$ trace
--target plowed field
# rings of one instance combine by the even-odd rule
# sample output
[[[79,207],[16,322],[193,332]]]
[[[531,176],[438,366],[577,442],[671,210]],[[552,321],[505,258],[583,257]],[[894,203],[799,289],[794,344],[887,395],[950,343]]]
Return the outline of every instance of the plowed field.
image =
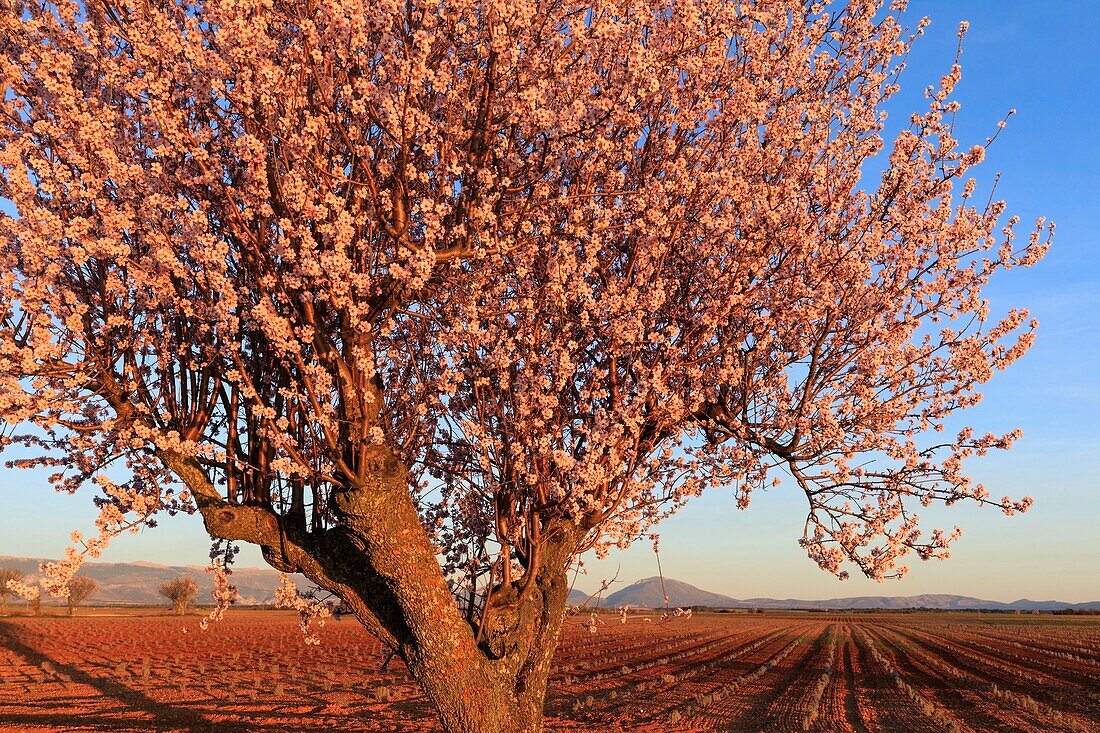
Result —
[[[634,615],[624,625],[611,615],[593,636],[575,619],[567,620],[546,705],[548,731],[733,731],[741,733],[871,733],[875,731],[973,733],[1100,732],[1100,622],[1099,618],[960,614],[787,614],[704,614],[663,623]],[[380,672],[380,646],[353,621],[328,622],[319,647],[303,645],[295,616],[283,613],[235,611],[203,633],[194,617],[128,614],[0,619],[0,731],[123,731],[164,731],[253,733],[438,730],[429,704],[397,660]]]

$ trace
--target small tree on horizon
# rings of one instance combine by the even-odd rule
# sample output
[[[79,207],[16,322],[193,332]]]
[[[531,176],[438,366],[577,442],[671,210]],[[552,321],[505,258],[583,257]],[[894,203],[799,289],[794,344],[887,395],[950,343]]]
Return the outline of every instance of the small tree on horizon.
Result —
[[[74,575],[68,583],[68,594],[67,599],[68,615],[73,616],[76,608],[95,593],[99,587],[98,583],[93,579],[87,576],[81,575]]]
[[[25,576],[18,580],[11,581],[8,585],[9,589],[26,600],[29,609],[34,616],[42,616],[42,589],[41,578],[36,575]]]
[[[158,589],[158,593],[172,602],[176,615],[184,615],[188,606],[198,594],[198,585],[194,578],[188,577],[177,577],[161,584]]]
[[[345,602],[369,631],[398,653],[437,709],[446,733],[533,733],[542,729],[543,704],[569,586],[567,572],[583,552],[628,546],[701,492],[729,486],[744,509],[755,490],[782,480],[807,503],[802,545],[813,562],[843,578],[851,568],[877,579],[904,574],[903,557],[943,558],[959,530],[921,529],[918,507],[967,501],[1017,512],[1031,499],[996,498],[969,477],[963,463],[1020,437],[958,428],[957,413],[979,401],[981,385],[1028,350],[1036,325],[1022,309],[994,317],[982,291],[1001,270],[1035,263],[1047,248],[1042,221],[1018,242],[1016,221],[971,178],[989,142],[965,146],[955,138],[957,63],[928,91],[927,104],[886,138],[884,114],[913,39],[899,18],[904,1],[622,0],[611,3],[485,3],[478,0],[184,0],[169,2],[20,0],[0,17],[0,194],[18,214],[0,213],[0,418],[29,428],[0,431],[0,445],[37,445],[41,456],[16,460],[23,467],[53,466],[56,487],[71,491],[90,479],[100,486],[100,533],[47,571],[55,590],[114,535],[166,512],[197,512],[222,549],[252,542],[275,569],[300,573]]]
[[[6,567],[0,567],[0,614],[6,615],[8,613],[7,600],[10,595],[16,595],[15,591],[8,586],[9,581],[19,582],[24,578],[24,574],[20,571],[14,568]]]

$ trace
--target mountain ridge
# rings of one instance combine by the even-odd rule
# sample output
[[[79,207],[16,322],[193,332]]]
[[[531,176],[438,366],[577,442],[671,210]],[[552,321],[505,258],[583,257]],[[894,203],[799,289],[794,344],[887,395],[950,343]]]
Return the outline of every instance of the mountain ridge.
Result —
[[[600,607],[664,608],[663,594],[668,594],[668,607],[707,606],[712,608],[823,610],[896,610],[918,608],[949,610],[1041,611],[1100,609],[1100,601],[1075,603],[1053,600],[1038,601],[1022,598],[1008,603],[952,594],[924,594],[904,596],[855,596],[816,600],[788,598],[780,599],[762,597],[739,599],[708,591],[672,578],[662,578],[655,576],[642,579],[613,592],[605,591],[599,602]],[[88,605],[168,605],[156,591],[160,584],[175,577],[192,576],[199,585],[198,603],[209,603],[212,578],[200,565],[167,565],[145,561],[129,563],[87,562],[80,571],[100,583],[100,590],[89,600]],[[234,567],[231,582],[238,587],[240,603],[252,605],[272,602],[279,580],[277,571],[268,568]],[[42,558],[26,558],[0,555],[0,567],[13,567],[27,575],[37,574]],[[575,606],[587,603],[595,607],[597,599],[580,589],[575,588],[570,591],[567,603]],[[300,578],[297,584],[304,589],[309,584]]]
[[[211,603],[212,576],[200,566],[166,565],[142,561],[129,563],[85,562],[79,572],[92,578],[100,585],[85,604],[90,606],[111,605],[171,605],[157,592],[161,583],[182,576],[193,577],[199,586],[197,602],[201,604]],[[232,567],[231,583],[238,588],[238,603],[249,605],[271,603],[279,583],[279,572],[273,569],[261,568]],[[11,567],[28,575],[37,575],[39,564],[48,560],[41,558],[31,558],[0,556],[0,567]],[[44,603],[53,604],[56,599],[44,598]],[[306,588],[306,582],[298,582],[299,587]]]
[[[663,583],[669,607],[704,606],[719,608],[745,608],[827,610],[887,610],[921,608],[940,610],[995,610],[1008,611],[1100,609],[1100,601],[1073,603],[1055,600],[1035,601],[1024,598],[1008,603],[952,594],[923,594],[904,596],[854,596],[815,600],[789,598],[781,599],[759,597],[739,599],[703,590],[678,580],[665,578]],[[600,603],[601,607],[632,606],[642,608],[658,608],[664,606],[660,578],[656,576],[639,580],[626,587],[606,595]]]

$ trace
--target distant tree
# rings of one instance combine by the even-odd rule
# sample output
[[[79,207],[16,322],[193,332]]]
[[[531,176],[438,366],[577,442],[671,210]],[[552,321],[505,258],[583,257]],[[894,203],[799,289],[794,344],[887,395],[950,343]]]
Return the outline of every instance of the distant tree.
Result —
[[[68,594],[67,598],[68,612],[70,616],[74,615],[74,609],[81,604],[98,590],[98,583],[93,579],[87,576],[80,575],[76,575],[68,582]]]
[[[34,616],[40,616],[42,612],[41,608],[42,598],[42,586],[40,577],[31,575],[33,576],[25,576],[20,580],[14,580],[7,583],[7,587],[26,600],[29,608]]]
[[[178,577],[161,584],[158,589],[159,594],[171,601],[177,614],[182,615],[186,612],[187,607],[198,594],[198,584],[192,577]]]
[[[24,576],[22,572],[16,569],[8,567],[0,567],[0,614],[8,614],[7,599],[9,595],[16,595],[16,591],[8,586],[10,581],[20,582]]]
[[[843,576],[852,568],[878,579],[903,573],[903,556],[944,557],[955,532],[919,528],[919,506],[970,501],[1017,512],[1031,501],[994,497],[963,468],[968,457],[1010,447],[1018,433],[937,435],[980,399],[980,386],[1027,351],[1035,328],[1024,310],[992,315],[982,291],[1002,269],[1035,263],[1047,247],[1042,224],[1023,237],[1001,201],[979,194],[972,176],[987,147],[956,140],[958,64],[928,88],[926,104],[886,137],[886,110],[913,39],[899,18],[903,0],[618,0],[610,3],[383,0],[181,0],[177,2],[7,0],[0,16],[0,195],[16,213],[0,213],[0,418],[30,428],[0,431],[0,443],[40,448],[19,466],[60,466],[52,480],[68,491],[91,479],[101,486],[101,534],[83,545],[94,556],[112,534],[164,512],[196,511],[213,538],[255,544],[274,568],[299,573],[345,601],[362,623],[400,656],[431,699],[447,732],[537,732],[573,564],[582,552],[629,545],[700,492],[730,486],[744,508],[754,490],[783,480],[806,502],[802,547],[825,570]],[[80,563],[75,553],[49,568],[48,578],[70,578]]]

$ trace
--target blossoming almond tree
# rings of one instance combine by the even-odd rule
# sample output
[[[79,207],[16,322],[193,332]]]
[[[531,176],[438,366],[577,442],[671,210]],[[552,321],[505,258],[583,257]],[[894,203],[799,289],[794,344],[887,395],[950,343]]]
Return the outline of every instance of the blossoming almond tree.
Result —
[[[744,507],[752,490],[786,470],[809,502],[803,546],[829,572],[852,565],[876,579],[901,572],[900,556],[943,557],[953,533],[921,534],[913,505],[969,499],[1015,512],[1030,500],[993,499],[964,473],[964,458],[1009,445],[1017,434],[931,438],[953,413],[978,401],[977,387],[1028,349],[1034,325],[1023,310],[992,320],[981,290],[997,270],[1034,263],[1047,247],[1042,223],[1019,245],[1001,202],[975,203],[970,171],[985,153],[952,137],[957,63],[891,143],[883,140],[884,110],[913,37],[897,18],[905,3],[687,0],[626,0],[592,4],[481,0],[176,0],[6,0],[0,18],[0,193],[18,213],[0,217],[0,414],[10,426],[2,440],[42,449],[17,465],[58,467],[53,482],[68,492],[89,480],[101,487],[99,531],[50,569],[54,591],[114,534],[165,511],[198,511],[213,538],[258,544],[267,562],[332,592],[405,661],[438,709],[446,731],[537,731],[567,590],[566,569],[583,550],[628,544],[704,488],[733,485]]]

